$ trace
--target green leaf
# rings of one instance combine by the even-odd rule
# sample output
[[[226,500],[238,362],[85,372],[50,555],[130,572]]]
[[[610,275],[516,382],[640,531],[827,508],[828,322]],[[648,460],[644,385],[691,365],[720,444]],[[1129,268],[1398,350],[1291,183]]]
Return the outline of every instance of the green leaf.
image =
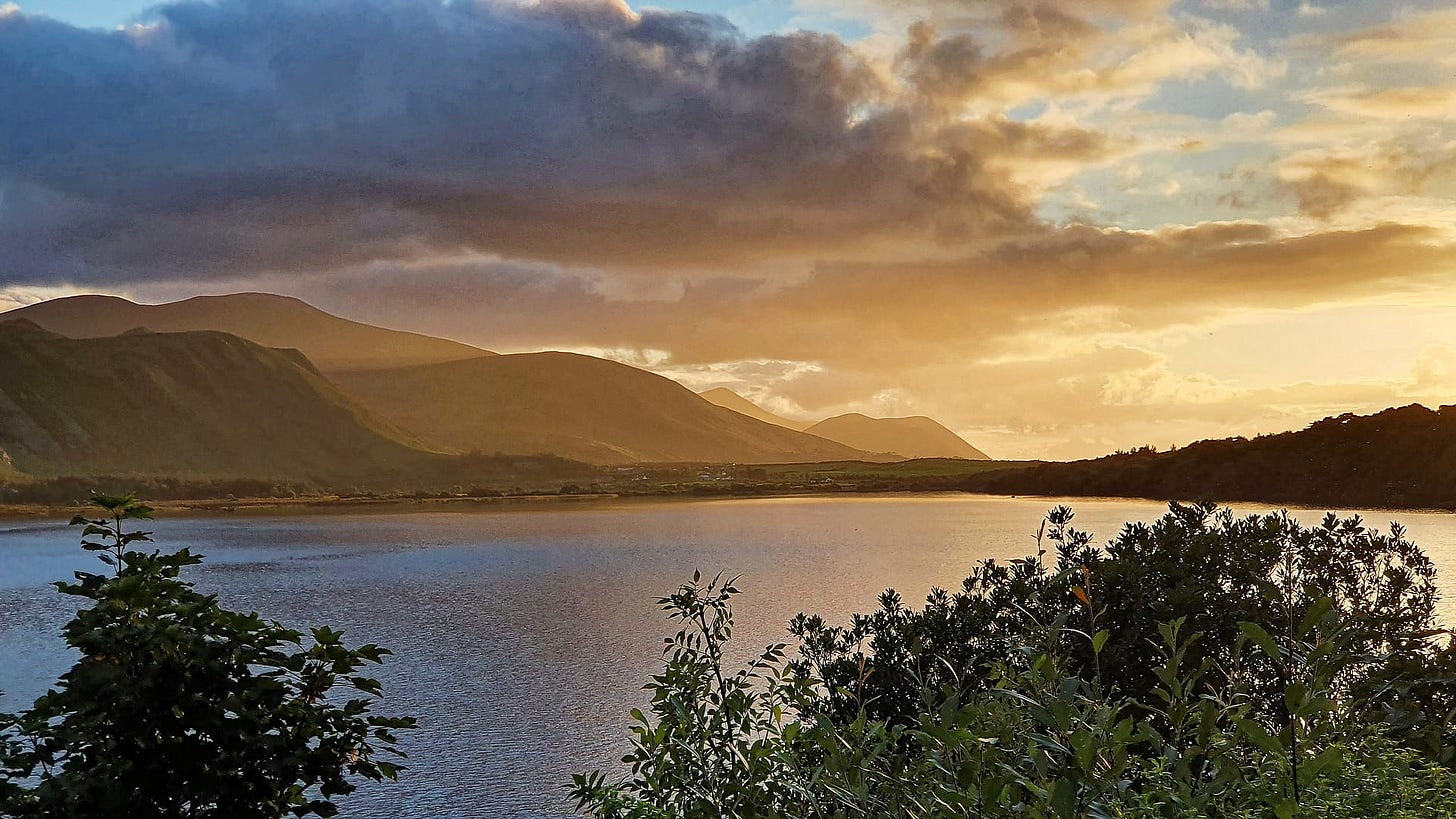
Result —
[[[1282,654],[1275,640],[1263,627],[1255,623],[1245,621],[1239,623],[1239,627],[1244,636],[1254,643],[1272,660],[1276,662],[1282,662]]]

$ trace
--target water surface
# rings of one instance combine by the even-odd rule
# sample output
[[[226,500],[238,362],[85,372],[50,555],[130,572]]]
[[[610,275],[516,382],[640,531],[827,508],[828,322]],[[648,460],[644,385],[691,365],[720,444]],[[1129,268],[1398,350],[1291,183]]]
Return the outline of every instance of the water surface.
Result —
[[[652,602],[698,569],[742,574],[736,639],[744,651],[785,639],[784,624],[801,609],[836,618],[872,608],[877,593],[891,585],[915,602],[932,585],[955,588],[976,560],[1022,556],[1033,548],[1036,525],[1053,500],[941,495],[924,497],[816,498],[479,506],[430,511],[185,517],[154,521],[157,544],[167,548],[186,546],[208,557],[192,577],[230,607],[255,610],[295,627],[324,623],[344,628],[349,643],[378,642],[397,653],[378,675],[387,687],[386,711],[418,716],[421,728],[406,735],[411,767],[396,784],[366,785],[348,804],[344,815],[363,817],[551,817],[570,815],[560,788],[573,772],[610,765],[622,753],[628,709],[642,703],[641,687],[669,631]],[[58,634],[75,605],[47,584],[98,564],[76,546],[77,532],[60,523],[0,523],[0,710],[17,710],[44,690],[72,661]],[[1456,589],[1456,515],[1388,512],[1366,515],[1372,525],[1398,518],[1438,563],[1448,589]],[[1105,541],[1126,521],[1155,519],[1166,508],[1161,503],[1080,499],[1068,502],[1077,510],[1076,524]],[[1445,622],[1456,622],[1453,592],[1442,603]]]

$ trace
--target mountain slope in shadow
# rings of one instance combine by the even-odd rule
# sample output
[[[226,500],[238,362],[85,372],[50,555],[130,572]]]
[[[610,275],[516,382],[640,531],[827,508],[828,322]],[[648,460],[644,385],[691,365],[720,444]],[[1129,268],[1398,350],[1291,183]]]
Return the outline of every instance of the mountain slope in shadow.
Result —
[[[23,319],[71,339],[114,336],[140,327],[158,333],[209,330],[233,334],[265,347],[298,349],[322,371],[387,368],[488,356],[494,353],[453,341],[360,323],[329,314],[295,298],[261,293],[241,293],[217,296],[202,296],[160,305],[142,305],[115,296],[85,295],[49,300],[0,314],[0,321]]]
[[[932,419],[922,416],[895,418],[872,418],[859,413],[850,413],[830,418],[808,427],[807,432],[857,448],[872,451],[894,453],[906,459],[931,458],[960,458],[970,460],[991,460],[988,456],[953,432]]]
[[[21,472],[33,477],[100,475],[162,476],[183,479],[262,479],[330,485],[365,479],[407,482],[448,469],[451,456],[420,450],[401,432],[365,411],[316,371],[298,351],[269,349],[232,335],[209,331],[158,334],[142,332],[92,339],[67,339],[24,320],[0,322],[0,446]]]
[[[338,382],[366,406],[433,445],[467,452],[546,453],[597,464],[656,462],[779,463],[837,460],[886,460],[845,445],[750,418],[711,403],[670,379],[616,362],[572,353],[545,352],[507,355],[389,370],[338,374]]]

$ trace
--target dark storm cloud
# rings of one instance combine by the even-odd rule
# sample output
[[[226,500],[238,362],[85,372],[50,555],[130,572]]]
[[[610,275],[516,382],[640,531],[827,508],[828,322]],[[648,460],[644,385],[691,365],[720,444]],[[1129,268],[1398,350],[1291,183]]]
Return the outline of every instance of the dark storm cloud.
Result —
[[[1034,224],[1027,194],[986,159],[1008,141],[1008,123],[948,123],[911,104],[837,38],[810,32],[747,39],[719,17],[631,10],[602,0],[439,4],[426,0],[227,0],[162,6],[151,25],[112,32],[82,30],[13,10],[0,12],[0,266],[8,281],[96,283],[246,274],[473,251],[608,267],[709,266],[928,237],[946,242],[1013,233]],[[1046,140],[1052,150],[1097,151],[1094,137],[1024,130],[1012,140]]]

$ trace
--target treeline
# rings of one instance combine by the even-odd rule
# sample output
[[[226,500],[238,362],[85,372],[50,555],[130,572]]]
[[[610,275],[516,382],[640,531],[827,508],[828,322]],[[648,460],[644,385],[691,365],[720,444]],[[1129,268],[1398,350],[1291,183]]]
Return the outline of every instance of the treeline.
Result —
[[[658,603],[682,629],[665,649],[663,670],[649,681],[650,708],[635,712],[626,775],[580,774],[572,786],[580,807],[599,817],[913,817],[998,817],[1168,819],[1320,816],[1332,819],[1410,819],[1456,816],[1456,654],[1433,618],[1436,590],[1433,564],[1397,527],[1382,533],[1333,516],[1307,528],[1283,514],[1239,518],[1209,505],[1175,506],[1153,525],[1129,525],[1102,549],[1071,525],[1071,510],[1056,508],[1045,521],[1036,555],[1008,563],[984,562],[955,591],[932,590],[921,608],[908,607],[894,590],[883,593],[878,609],[839,626],[802,614],[791,625],[798,652],[776,644],[741,669],[727,666],[735,581],[697,577]]]
[[[248,479],[210,480],[190,480],[178,478],[101,476],[97,477],[64,477],[4,484],[0,482],[0,503],[17,504],[38,504],[52,506],[74,506],[88,503],[94,493],[121,495],[123,487],[132,489],[155,501],[195,500],[237,498],[282,498],[314,494],[318,491],[305,485]]]
[[[84,506],[94,494],[121,495],[134,492],[155,501],[293,498],[333,495],[349,498],[433,498],[457,496],[485,497],[557,491],[568,481],[586,481],[599,475],[599,469],[551,455],[526,456],[474,453],[437,458],[434,471],[351,480],[331,478],[291,482],[249,478],[196,478],[142,475],[106,476],[72,476],[0,480],[0,504],[31,504],[53,506]]]
[[[1249,439],[1238,438],[1198,442],[1172,452],[1143,451],[1071,463],[1050,463],[1019,470],[976,475],[959,482],[963,490],[1009,494],[1134,497],[1165,499],[1191,498],[1352,508],[1456,508],[1456,406],[1433,411],[1417,404],[1368,416],[1342,415],[1314,423],[1304,430]]]

